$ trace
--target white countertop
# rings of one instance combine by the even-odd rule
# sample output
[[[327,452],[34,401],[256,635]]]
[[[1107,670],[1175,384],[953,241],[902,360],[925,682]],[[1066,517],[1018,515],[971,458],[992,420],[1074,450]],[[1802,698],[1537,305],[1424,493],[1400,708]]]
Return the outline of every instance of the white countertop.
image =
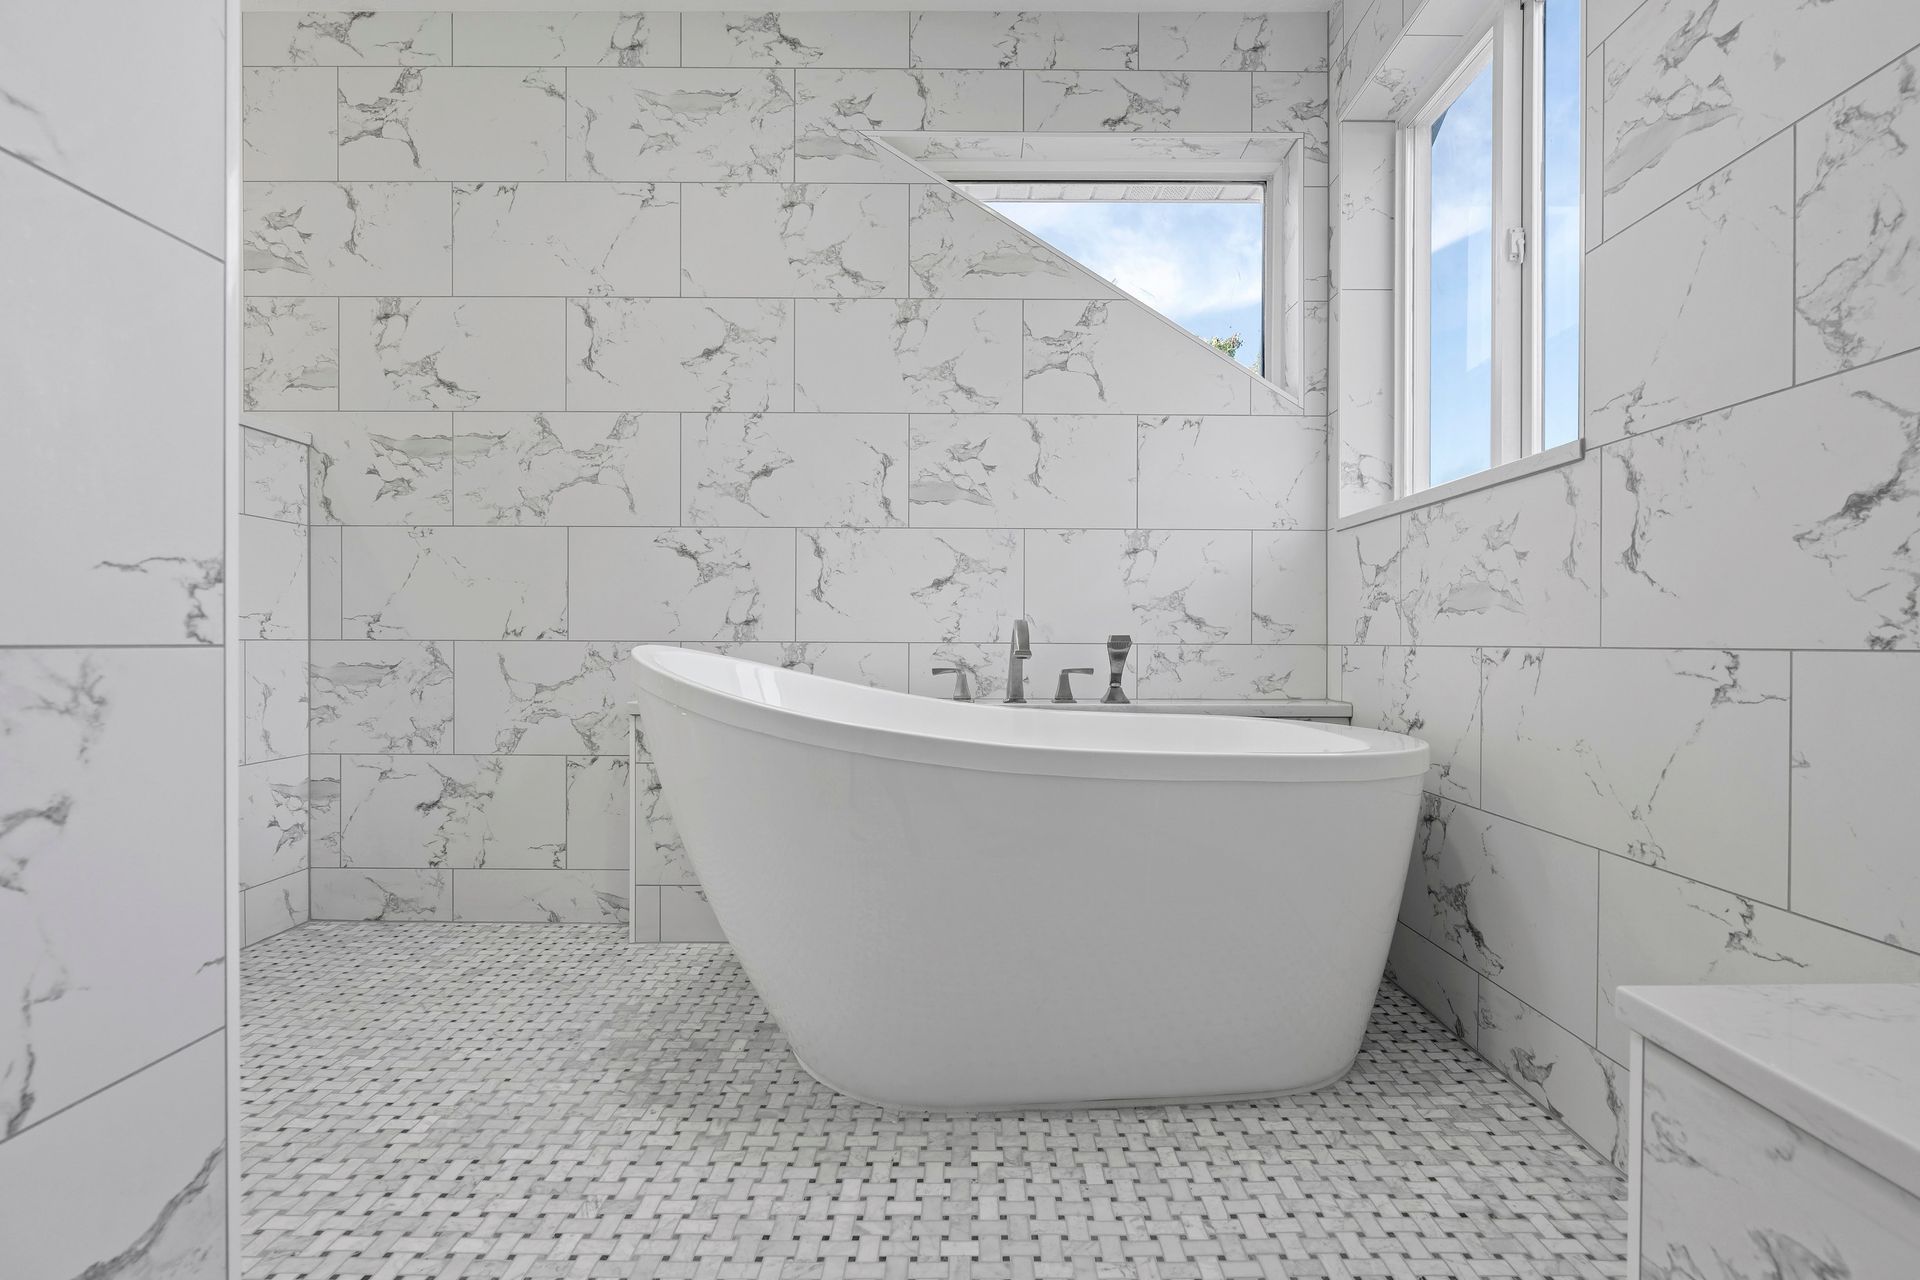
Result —
[[[1914,1195],[1920,1195],[1920,984],[1810,984],[1806,985],[1713,985],[1624,987],[1619,990],[1618,1010],[1629,1027]]]

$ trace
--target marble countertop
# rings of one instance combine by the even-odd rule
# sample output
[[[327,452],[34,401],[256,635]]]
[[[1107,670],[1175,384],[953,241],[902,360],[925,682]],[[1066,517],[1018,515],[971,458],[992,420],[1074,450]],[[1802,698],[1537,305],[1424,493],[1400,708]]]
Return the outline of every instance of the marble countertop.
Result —
[[[1627,1026],[1914,1195],[1920,1195],[1920,984],[1810,984],[1806,985],[1714,985],[1622,987],[1618,1008]]]

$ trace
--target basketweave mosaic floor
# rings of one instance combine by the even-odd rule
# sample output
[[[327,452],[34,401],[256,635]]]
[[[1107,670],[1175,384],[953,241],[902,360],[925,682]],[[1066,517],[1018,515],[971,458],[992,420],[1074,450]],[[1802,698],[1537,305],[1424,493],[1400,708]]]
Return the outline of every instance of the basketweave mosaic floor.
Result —
[[[959,1116],[898,1113],[843,1098],[804,1073],[725,945],[630,946],[622,926],[307,924],[247,950],[243,960],[244,1250],[248,1277],[587,1277],[705,1280],[1294,1280],[1312,1277],[1625,1277],[1623,1182],[1610,1166],[1395,989],[1382,990],[1359,1062],[1343,1083],[1319,1093],[1260,1103]]]

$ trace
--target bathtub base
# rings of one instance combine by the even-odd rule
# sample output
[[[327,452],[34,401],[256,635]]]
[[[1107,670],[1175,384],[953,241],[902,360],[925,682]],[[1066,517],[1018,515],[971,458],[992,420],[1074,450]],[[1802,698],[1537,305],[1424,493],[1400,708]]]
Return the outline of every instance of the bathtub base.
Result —
[[[1317,1092],[1343,1081],[1358,1060],[1358,1053],[1339,1071],[1315,1083],[1250,1092],[1233,1092],[1218,1094],[995,1103],[949,1106],[920,1103],[898,1103],[867,1096],[839,1085],[812,1068],[798,1052],[793,1052],[794,1059],[810,1078],[828,1089],[859,1102],[891,1111],[943,1115],[994,1114],[1036,1111],[1075,1111],[1151,1107],[1192,1106],[1263,1101]]]

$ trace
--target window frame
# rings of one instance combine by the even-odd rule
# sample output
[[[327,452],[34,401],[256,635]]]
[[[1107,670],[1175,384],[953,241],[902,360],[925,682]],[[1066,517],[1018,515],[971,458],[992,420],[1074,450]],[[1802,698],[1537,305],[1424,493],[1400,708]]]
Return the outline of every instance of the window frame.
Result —
[[[1570,442],[1544,448],[1544,267],[1545,223],[1543,58],[1545,5],[1552,0],[1503,0],[1462,44],[1462,53],[1400,117],[1395,131],[1394,373],[1395,377],[1394,499],[1357,515],[1376,517],[1577,459],[1584,454],[1584,413]],[[1427,359],[1431,304],[1428,194],[1432,124],[1488,66],[1492,68],[1493,165],[1492,326],[1489,466],[1436,485],[1430,483]],[[1584,222],[1590,194],[1583,162],[1576,249],[1582,331],[1586,306]],[[1585,59],[1581,63],[1580,155],[1587,154]],[[1509,246],[1515,229],[1521,234],[1522,259],[1513,262]],[[1577,377],[1584,380],[1584,353]]]

